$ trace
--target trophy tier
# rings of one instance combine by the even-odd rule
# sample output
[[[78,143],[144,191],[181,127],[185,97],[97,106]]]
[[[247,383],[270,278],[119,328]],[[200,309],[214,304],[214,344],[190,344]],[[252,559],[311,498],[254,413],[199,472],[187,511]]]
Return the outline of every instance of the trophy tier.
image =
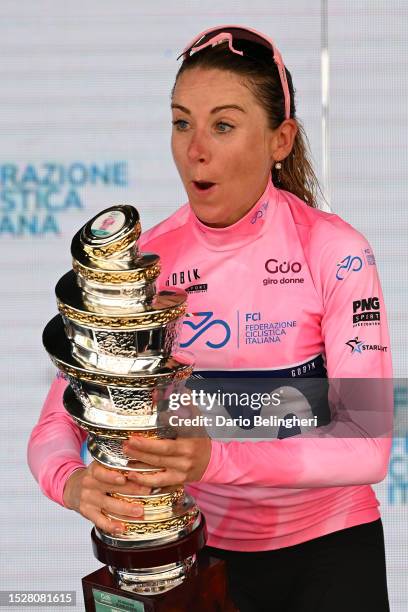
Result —
[[[116,541],[116,537],[110,537],[95,527],[92,531],[92,541],[95,556],[102,563],[116,567],[148,567],[152,568],[163,564],[174,563],[192,555],[205,546],[206,532],[206,524],[204,516],[200,513],[197,527],[188,534],[180,534],[171,542],[162,543],[157,541],[149,541],[144,543],[140,541],[130,542]]]
[[[83,251],[91,258],[97,261],[109,259],[114,260],[133,260],[137,255],[137,241],[141,233],[141,226],[138,212],[134,207],[127,205],[116,205],[104,210],[96,215],[81,228],[74,237],[71,246],[71,252],[75,260]]]
[[[110,543],[124,542],[128,543],[129,541],[133,543],[139,541],[145,546],[147,542],[151,541],[164,543],[173,541],[182,536],[192,532],[199,525],[199,510],[191,496],[185,495],[182,501],[174,504],[168,509],[164,509],[161,511],[151,512],[145,511],[144,515],[142,519],[136,519],[131,516],[110,513],[106,512],[105,515],[113,519],[120,520],[124,527],[124,532],[119,535],[114,536],[101,532],[101,537],[108,538]]]
[[[112,313],[108,308],[102,312],[95,312],[95,308],[88,310],[88,305],[84,303],[83,293],[76,283],[75,272],[69,272],[61,278],[56,288],[59,309],[65,324],[65,332],[72,344],[73,354],[84,366],[121,373],[137,372],[142,369],[155,369],[177,349],[181,320],[186,308],[186,297],[182,290],[162,291],[155,295],[149,304],[139,304],[132,310],[119,312],[117,307]]]
[[[94,280],[101,283],[116,284],[123,282],[129,283],[152,282],[156,279],[160,270],[160,259],[158,255],[153,253],[147,252],[140,253],[137,251],[133,259],[104,259],[96,260],[92,258],[77,245],[73,241],[72,254],[73,269],[77,271],[86,279]]]
[[[149,414],[146,420],[143,415],[139,415],[128,417],[126,415],[118,414],[113,412],[105,414],[104,410],[95,410],[84,405],[78,398],[77,390],[75,393],[71,383],[66,389],[64,393],[64,406],[76,423],[94,437],[100,438],[103,440],[122,441],[137,432],[145,437],[167,437],[172,430],[160,422],[160,413],[168,407],[165,401],[159,403],[154,410],[152,418]]]
[[[143,304],[149,304],[155,295],[155,286],[154,282],[160,274],[160,261],[157,255],[149,254],[143,254],[137,262],[138,267],[124,271],[101,270],[100,267],[94,269],[80,265],[77,261],[73,260],[73,269],[77,277],[77,283],[83,291],[84,302],[88,309],[97,312],[111,311],[116,312],[142,310]]]
[[[170,290],[163,290],[155,294],[150,302],[139,302],[129,307],[117,304],[112,308],[102,305],[95,310],[94,305],[90,307],[86,302],[86,297],[77,283],[77,279],[74,271],[68,271],[58,282],[55,289],[58,307],[62,314],[73,321],[92,328],[121,329],[142,329],[158,327],[184,315],[186,306],[186,294],[182,289],[174,288]]]
[[[159,468],[146,465],[126,455],[123,450],[123,442],[135,434],[150,438],[171,438],[174,434],[173,429],[160,422],[160,413],[154,420],[154,424],[134,426],[134,423],[125,426],[121,423],[113,428],[105,423],[101,425],[99,419],[91,415],[95,419],[91,421],[86,409],[81,405],[70,386],[67,386],[63,398],[64,407],[78,425],[88,432],[88,449],[92,457],[100,463],[111,469],[115,469],[125,473],[130,471],[149,472],[161,471]],[[112,419],[115,420],[115,414]]]
[[[172,354],[178,351],[178,336],[180,325],[179,320],[172,321],[165,326],[152,329],[142,329],[134,331],[117,331],[87,328],[74,323],[63,317],[63,321],[65,325],[65,333],[71,342],[73,356],[85,367],[121,374],[134,374],[146,371],[153,371],[162,366]]]
[[[76,282],[82,290],[82,297],[86,309],[96,312],[122,312],[128,310],[134,312],[143,311],[143,305],[150,303],[155,295],[154,282],[160,272],[160,259],[158,255],[150,253],[140,254],[137,247],[137,241],[141,230],[138,213],[132,206],[121,206],[108,209],[97,215],[76,234],[72,242],[71,251]],[[68,288],[68,294],[72,293]]]
[[[91,533],[93,551],[96,558],[102,563],[107,564],[117,583],[122,590],[149,595],[155,595],[166,592],[182,583],[194,564],[197,554],[205,545],[207,534],[205,518],[202,514],[198,514],[195,528],[188,533],[180,532],[174,540],[166,542],[154,541],[128,543],[124,548],[124,543],[118,542],[102,533],[95,527]]]
[[[188,352],[180,351],[174,356],[160,359],[157,367],[152,368],[149,360],[135,359],[137,370],[129,372],[123,372],[114,367],[115,356],[105,360],[106,365],[110,365],[112,369],[96,369],[94,364],[84,364],[78,359],[78,355],[73,356],[71,352],[72,345],[66,335],[63,321],[60,315],[56,315],[46,326],[43,333],[43,344],[57,368],[67,375],[83,381],[94,382],[101,385],[124,387],[156,387],[174,380],[183,380],[191,375],[193,367],[193,361],[191,356]]]

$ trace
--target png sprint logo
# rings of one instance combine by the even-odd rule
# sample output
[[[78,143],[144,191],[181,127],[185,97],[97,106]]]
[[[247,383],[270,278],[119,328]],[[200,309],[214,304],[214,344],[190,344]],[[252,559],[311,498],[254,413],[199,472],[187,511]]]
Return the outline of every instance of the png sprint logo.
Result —
[[[370,297],[354,300],[352,304],[353,316],[353,327],[374,325],[379,326],[381,317],[380,308],[380,302],[378,296]]]
[[[361,354],[365,351],[374,351],[387,352],[388,347],[386,346],[374,344],[367,344],[364,340],[360,340],[358,336],[347,341],[346,344],[351,350],[351,354]]]

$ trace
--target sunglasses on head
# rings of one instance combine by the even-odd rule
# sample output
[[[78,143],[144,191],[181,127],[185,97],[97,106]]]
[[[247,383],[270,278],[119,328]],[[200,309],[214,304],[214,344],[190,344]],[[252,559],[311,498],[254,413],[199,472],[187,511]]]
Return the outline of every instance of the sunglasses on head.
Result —
[[[233,44],[234,40],[243,40],[253,42],[259,44],[268,49],[271,53],[278,70],[284,95],[285,105],[285,117],[287,120],[290,116],[290,97],[285,68],[281,54],[271,39],[253,29],[237,26],[225,25],[203,31],[191,41],[177,58],[183,57],[184,60],[208,46],[215,46],[222,43],[227,42],[231,52],[242,56],[245,53],[234,48]]]

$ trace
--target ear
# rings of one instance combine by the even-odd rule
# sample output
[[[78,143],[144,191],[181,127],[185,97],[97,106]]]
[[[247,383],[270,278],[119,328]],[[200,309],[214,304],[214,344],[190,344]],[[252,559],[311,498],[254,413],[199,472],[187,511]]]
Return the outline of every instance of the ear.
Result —
[[[296,120],[292,119],[285,119],[273,133],[271,141],[271,153],[272,157],[275,162],[284,160],[290,153],[293,147],[294,140],[298,130],[298,126]]]

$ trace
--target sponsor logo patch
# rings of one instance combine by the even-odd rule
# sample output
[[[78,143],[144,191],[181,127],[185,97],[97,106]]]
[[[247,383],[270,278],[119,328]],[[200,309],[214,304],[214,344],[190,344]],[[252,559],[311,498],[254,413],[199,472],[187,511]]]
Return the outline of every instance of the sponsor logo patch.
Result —
[[[360,340],[357,335],[354,339],[351,339],[346,342],[346,345],[350,347],[352,354],[361,354],[366,351],[374,351],[387,352],[388,347],[386,346],[374,344],[366,344],[364,340]]]
[[[368,248],[363,249],[363,254],[366,261],[367,265],[376,265],[376,261],[373,253],[371,249],[372,248],[366,247]]]
[[[264,264],[266,272],[270,275],[268,278],[263,279],[263,286],[280,284],[283,285],[287,285],[300,284],[304,283],[304,277],[300,275],[302,268],[302,264],[297,261],[281,261],[274,258],[269,258]]]
[[[207,292],[208,288],[208,284],[206,283],[201,283],[203,284],[198,284],[190,286],[185,289],[187,293],[202,293]]]
[[[362,259],[358,256],[347,255],[345,258],[340,261],[337,265],[336,279],[340,281],[344,279],[348,272],[357,272],[361,270],[364,264]]]
[[[198,268],[191,268],[193,269],[184,270],[171,273],[168,277],[165,284],[167,286],[176,286],[188,284],[192,283],[196,281],[201,279]]]
[[[353,301],[353,327],[375,325],[380,325],[380,303],[378,297],[369,297]]]

